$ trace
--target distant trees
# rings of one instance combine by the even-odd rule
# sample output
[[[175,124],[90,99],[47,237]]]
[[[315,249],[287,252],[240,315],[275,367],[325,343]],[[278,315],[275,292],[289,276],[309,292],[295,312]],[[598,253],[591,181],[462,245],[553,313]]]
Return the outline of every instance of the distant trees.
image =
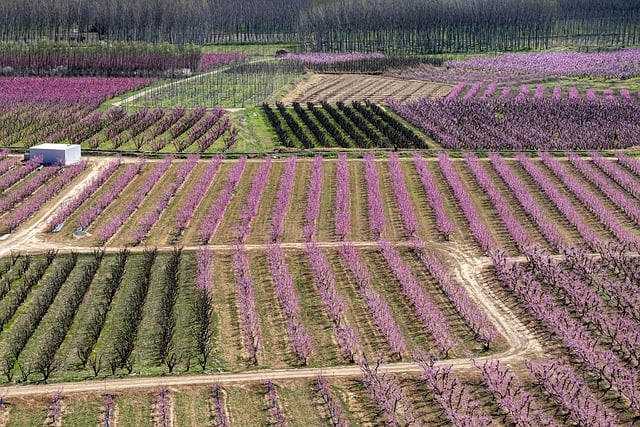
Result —
[[[243,0],[186,0],[179,2],[164,0],[147,1],[143,0],[33,0],[29,1],[7,0],[0,3],[0,39],[19,41],[40,39],[86,41],[96,38],[114,40],[183,43],[249,42],[278,41],[303,42],[305,47],[317,50],[362,51],[386,50],[391,47],[412,53],[533,49],[557,44],[625,46],[638,43],[640,7],[635,0],[618,0],[606,2],[595,0],[471,0],[467,1],[437,0],[426,2],[422,0]]]

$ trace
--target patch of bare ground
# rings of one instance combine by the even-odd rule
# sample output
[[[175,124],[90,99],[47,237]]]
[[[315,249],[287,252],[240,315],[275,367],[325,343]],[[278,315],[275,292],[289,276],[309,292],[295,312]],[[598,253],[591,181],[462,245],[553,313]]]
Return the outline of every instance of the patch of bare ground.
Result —
[[[323,101],[334,103],[341,101],[346,102],[367,100],[377,103],[382,103],[387,98],[392,97],[404,101],[425,98],[436,98],[444,96],[451,90],[452,86],[444,83],[435,83],[412,79],[406,79],[381,75],[351,74],[316,74],[291,90],[281,101],[286,105],[290,105],[294,102],[308,102],[319,103]]]

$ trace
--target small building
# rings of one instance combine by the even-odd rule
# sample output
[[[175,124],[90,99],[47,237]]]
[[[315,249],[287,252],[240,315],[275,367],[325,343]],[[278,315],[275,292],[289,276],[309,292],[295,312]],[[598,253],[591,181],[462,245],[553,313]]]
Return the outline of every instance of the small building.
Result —
[[[29,149],[29,157],[41,156],[45,165],[68,165],[76,163],[81,160],[81,146],[78,144],[67,144],[46,143],[33,146]]]

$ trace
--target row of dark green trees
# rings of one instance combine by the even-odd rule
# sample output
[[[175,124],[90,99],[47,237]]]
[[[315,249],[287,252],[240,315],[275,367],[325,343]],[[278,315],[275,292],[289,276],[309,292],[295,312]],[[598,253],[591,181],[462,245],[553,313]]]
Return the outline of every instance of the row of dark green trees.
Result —
[[[107,40],[183,43],[250,42],[290,41],[300,43],[308,49],[333,51],[338,50],[379,51],[411,53],[463,52],[534,49],[562,45],[622,47],[639,44],[640,2],[635,0],[366,0],[181,0],[5,0],[0,3],[0,39],[27,42],[37,39],[86,41]]]

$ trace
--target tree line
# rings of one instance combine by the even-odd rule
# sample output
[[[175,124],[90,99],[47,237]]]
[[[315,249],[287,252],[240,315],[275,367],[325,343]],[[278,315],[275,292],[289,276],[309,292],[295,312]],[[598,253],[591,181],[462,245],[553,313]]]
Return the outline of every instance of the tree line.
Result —
[[[182,43],[252,42],[299,41],[309,50],[406,50],[410,53],[530,49],[552,46],[558,43],[592,45],[609,43],[618,47],[638,43],[638,25],[640,14],[640,3],[633,0],[616,0],[605,2],[594,0],[401,0],[397,1],[381,0],[142,0],[8,0],[0,3],[0,40],[28,41],[45,38],[59,40],[111,40]]]

